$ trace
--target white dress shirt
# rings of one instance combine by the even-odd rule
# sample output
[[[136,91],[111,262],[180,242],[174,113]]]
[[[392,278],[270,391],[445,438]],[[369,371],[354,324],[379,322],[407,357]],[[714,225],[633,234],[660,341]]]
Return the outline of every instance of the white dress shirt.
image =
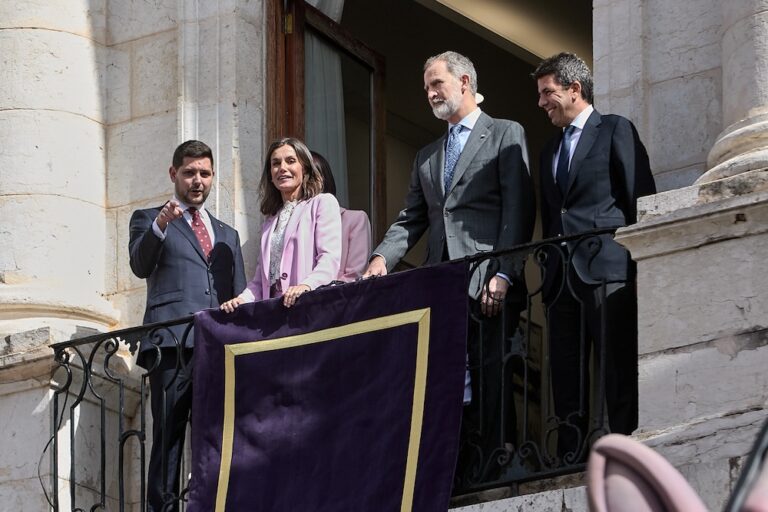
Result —
[[[211,242],[212,248],[215,244],[215,235],[210,218],[203,204],[196,207],[200,213],[200,217],[204,224],[208,232]],[[183,217],[187,224],[192,228],[192,217],[189,211],[190,206],[187,205],[174,196],[173,200],[177,201],[183,210]],[[166,234],[158,227],[156,218],[153,222],[152,227],[154,234],[162,241],[164,241]]]

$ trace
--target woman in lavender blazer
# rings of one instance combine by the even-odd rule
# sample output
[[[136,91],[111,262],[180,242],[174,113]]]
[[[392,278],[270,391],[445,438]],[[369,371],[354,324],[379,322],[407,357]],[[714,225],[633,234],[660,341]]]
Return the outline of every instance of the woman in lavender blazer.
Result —
[[[291,307],[300,295],[335,280],[338,274],[341,256],[341,217],[338,203],[334,195],[323,193],[322,175],[314,164],[308,148],[296,138],[283,138],[273,143],[269,149],[260,183],[261,211],[266,217],[262,228],[261,247],[261,256],[254,276],[240,295],[222,304],[220,309],[231,312],[241,304],[281,296],[286,307]]]
[[[361,210],[352,210],[341,208],[342,240],[340,270],[336,280],[347,282],[354,281],[360,277],[367,266],[371,251],[371,226],[367,214]],[[336,191],[335,181],[329,164],[323,156],[315,151],[311,151],[314,162],[322,174],[323,180],[323,192],[335,195]]]

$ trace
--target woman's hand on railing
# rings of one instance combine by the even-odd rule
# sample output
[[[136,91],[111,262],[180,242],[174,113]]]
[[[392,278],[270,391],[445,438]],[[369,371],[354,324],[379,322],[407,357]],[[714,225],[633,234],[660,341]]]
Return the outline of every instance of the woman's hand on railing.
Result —
[[[289,287],[283,296],[283,303],[285,307],[289,308],[294,305],[299,296],[311,289],[308,285],[302,284]]]
[[[243,299],[239,297],[234,298],[225,302],[220,305],[220,309],[228,313],[232,313],[238,306],[244,303]]]

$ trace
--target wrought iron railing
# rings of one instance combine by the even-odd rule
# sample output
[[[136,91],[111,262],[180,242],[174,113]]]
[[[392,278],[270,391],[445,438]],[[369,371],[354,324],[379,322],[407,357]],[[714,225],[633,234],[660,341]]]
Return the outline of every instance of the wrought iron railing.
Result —
[[[608,429],[603,409],[605,360],[603,352],[593,354],[593,364],[582,360],[580,381],[592,383],[582,404],[592,403],[564,418],[556,417],[551,397],[548,346],[544,325],[546,312],[541,300],[542,286],[532,286],[540,274],[560,268],[555,293],[571,293],[570,255],[575,247],[585,246],[595,257],[614,230],[604,229],[573,236],[530,243],[505,251],[479,254],[468,259],[471,271],[493,276],[499,268],[525,268],[530,278],[527,292],[517,295],[522,302],[507,301],[493,321],[479,311],[476,298],[470,298],[470,331],[483,343],[470,343],[468,358],[474,393],[464,418],[460,455],[454,486],[454,495],[581,471],[589,446]],[[162,351],[158,348],[153,366],[146,369],[131,366],[140,340],[158,340],[161,332],[175,340],[177,348],[183,347],[194,323],[190,317],[95,335],[52,345],[57,366],[54,376],[50,440],[43,453],[49,455],[50,477],[48,485],[40,478],[47,498],[53,510],[146,510],[147,440],[152,437],[148,415],[149,377],[159,364]],[[576,442],[570,450],[558,453],[557,436],[564,428],[573,432]],[[179,494],[164,496],[169,507],[178,506],[183,510],[186,492],[186,477],[182,474]],[[185,371],[187,361],[179,356],[176,363]],[[497,382],[499,386],[489,390],[488,382]],[[589,343],[582,330],[580,343]],[[182,336],[175,335],[180,326],[184,326]],[[67,488],[58,488],[61,481],[67,481]],[[61,466],[69,466],[60,479]],[[605,294],[605,282],[597,289]]]
[[[89,510],[126,510],[138,504],[140,510],[146,510],[146,473],[147,461],[146,442],[151,435],[148,419],[149,376],[156,370],[161,360],[159,346],[154,364],[145,370],[132,365],[140,340],[156,340],[160,332],[172,337],[180,354],[193,325],[193,316],[94,335],[52,345],[57,366],[52,380],[53,386],[51,437],[44,452],[50,451],[50,485],[43,484],[44,493],[53,510],[70,510],[74,512]],[[63,493],[58,484],[61,460],[69,463],[65,478],[69,488]],[[184,501],[185,490],[178,495],[166,497],[169,504]],[[132,440],[138,444],[138,460],[132,460],[130,449]],[[185,326],[180,339],[169,327]],[[182,356],[176,361],[181,370],[188,364]],[[127,479],[129,471],[138,478]],[[165,424],[165,418],[153,418]],[[63,457],[62,448],[69,450]]]
[[[529,279],[522,303],[508,299],[498,320],[491,319],[474,309],[470,315],[470,330],[479,331],[480,343],[468,343],[470,373],[474,392],[479,393],[465,409],[460,452],[453,492],[455,496],[583,471],[590,446],[609,431],[605,408],[605,351],[600,347],[591,347],[591,357],[583,358],[577,363],[580,406],[563,417],[557,417],[552,393],[549,342],[546,326],[549,304],[568,293],[582,307],[574,286],[576,277],[571,268],[572,254],[580,250],[587,254],[589,269],[614,232],[614,228],[595,230],[568,237],[561,237],[529,243],[507,251],[480,254],[470,259],[472,273],[488,265],[487,276],[494,275],[505,260],[514,262],[514,267],[526,269]],[[585,329],[579,329],[578,341],[582,353],[590,354],[591,341]],[[593,286],[598,304],[604,302],[607,282],[597,278]],[[606,310],[598,311],[600,328],[605,339]],[[564,432],[568,435],[571,443],[557,445]],[[499,389],[487,390],[487,384],[495,382]],[[490,338],[482,336],[484,330],[494,332]],[[500,397],[487,399],[495,392]],[[543,296],[548,283],[546,301]]]

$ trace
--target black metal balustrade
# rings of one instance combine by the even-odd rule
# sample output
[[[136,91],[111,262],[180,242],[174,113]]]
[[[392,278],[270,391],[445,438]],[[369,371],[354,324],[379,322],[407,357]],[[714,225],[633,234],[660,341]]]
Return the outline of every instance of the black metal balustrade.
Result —
[[[534,285],[542,272],[551,272],[553,256],[562,276],[556,284],[560,293],[570,293],[568,266],[573,248],[582,245],[597,256],[611,229],[526,244],[507,251],[480,254],[468,259],[472,273],[485,269],[490,277],[502,263],[512,262],[516,268],[526,267],[530,283],[520,305],[508,301],[494,321],[480,313],[476,299],[470,298],[469,334],[485,341],[469,345],[468,361],[475,392],[465,414],[459,460],[454,487],[454,495],[581,471],[591,443],[608,431],[603,409],[605,360],[604,353],[592,353],[592,361],[581,361],[582,392],[590,404],[562,419],[555,416],[550,393],[550,374],[548,364],[548,345],[544,330],[545,311],[541,301],[542,287]],[[53,511],[117,510],[136,509],[145,510],[146,495],[147,439],[151,439],[151,425],[147,418],[149,388],[148,377],[160,362],[159,349],[153,369],[131,368],[126,362],[137,352],[140,339],[153,340],[161,331],[174,337],[178,348],[182,347],[194,324],[192,316],[53,344],[57,367],[53,381],[51,438],[43,453],[50,455],[50,482],[42,485]],[[557,436],[564,428],[571,429],[577,442],[575,449],[558,455]],[[68,489],[58,489],[60,464],[68,464]],[[168,503],[185,501],[187,477],[183,475],[180,496],[168,496]],[[169,327],[186,325],[183,336],[178,340]],[[189,363],[179,356],[177,363],[182,371]],[[486,382],[498,382],[498,389],[487,389]],[[589,343],[582,329],[580,343]],[[488,410],[489,402],[495,404],[495,411]]]
[[[473,388],[472,403],[465,406],[460,453],[453,492],[455,496],[583,471],[591,444],[609,432],[605,408],[605,352],[602,347],[593,347],[585,328],[579,331],[580,352],[592,355],[578,361],[580,408],[563,417],[556,416],[552,395],[549,341],[545,328],[547,311],[543,296],[545,277],[550,274],[547,302],[568,293],[584,309],[574,289],[573,272],[569,271],[572,254],[580,249],[587,253],[590,267],[616,228],[595,230],[577,235],[534,242],[506,251],[478,255],[470,259],[472,273],[488,266],[487,276],[493,276],[504,260],[513,261],[516,268],[525,267],[528,281],[523,303],[507,300],[498,320],[490,319],[475,308],[470,308],[470,341],[474,334],[482,343],[468,343],[470,372]],[[558,438],[565,432],[573,439],[569,449],[558,448]],[[596,285],[597,302],[602,303],[606,295],[605,280]],[[605,333],[607,311],[603,308],[599,311],[601,331]],[[497,390],[486,390],[488,382],[495,383]],[[500,398],[487,399],[495,392]],[[507,298],[515,296],[511,288]],[[490,338],[482,334],[490,330]]]
[[[136,353],[141,339],[154,340],[160,332],[173,337],[179,355],[193,327],[193,315],[172,321],[155,323],[81,338],[52,345],[58,369],[54,370],[51,437],[44,451],[50,450],[50,487],[43,486],[45,495],[54,511],[117,510],[124,512],[132,501],[139,504],[142,511],[146,509],[146,463],[148,459],[146,441],[151,438],[151,425],[147,420],[149,397],[149,376],[160,364],[160,351],[158,347],[155,362],[150,368],[131,370],[125,358]],[[64,500],[57,484],[61,456],[62,430],[68,430],[68,492]],[[180,496],[168,496],[167,503],[183,502],[186,491],[184,484]],[[129,460],[131,442],[138,444],[138,461]],[[181,339],[177,338],[169,327],[185,325]],[[182,357],[177,357],[177,369],[182,370],[190,363]],[[115,411],[117,426],[108,421],[109,411]],[[127,478],[130,467],[139,480],[132,482]],[[134,499],[129,501],[129,485],[133,485]],[[87,402],[94,403],[90,408],[84,407]],[[98,468],[90,467],[96,459]],[[165,417],[154,420],[165,422]],[[138,482],[138,495],[134,487]],[[99,440],[91,438],[95,433]]]

